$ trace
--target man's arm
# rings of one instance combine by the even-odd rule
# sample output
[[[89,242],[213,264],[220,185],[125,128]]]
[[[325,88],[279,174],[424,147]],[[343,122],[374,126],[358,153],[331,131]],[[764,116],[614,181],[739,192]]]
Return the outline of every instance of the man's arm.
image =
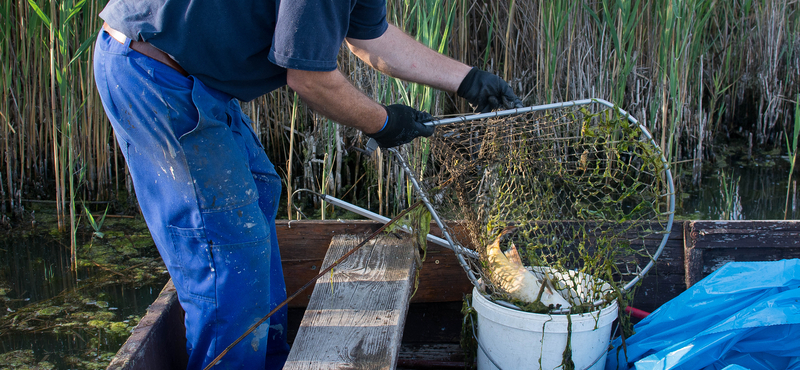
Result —
[[[413,82],[421,83],[445,91],[456,92],[458,96],[465,98],[477,111],[485,113],[499,108],[522,108],[522,103],[505,81],[496,75],[471,67],[440,54],[418,42],[396,27],[390,24],[385,33],[378,38],[369,40],[346,39],[349,47],[352,52],[372,67],[394,77]]]
[[[438,53],[415,40],[396,27],[390,24],[385,33],[376,39],[364,40],[347,38],[346,42],[352,53],[374,68],[393,77],[412,82],[416,82],[449,92],[456,92],[464,78],[470,72],[471,67]]]
[[[314,110],[339,123],[356,128],[376,140],[381,147],[392,147],[407,143],[420,136],[429,136],[433,134],[434,128],[422,124],[433,119],[429,113],[418,111],[408,106],[397,104],[384,106],[373,101],[354,87],[350,83],[338,70],[329,72],[315,72],[287,69],[287,84]]]
[[[315,111],[337,122],[360,130],[366,134],[373,134],[381,130],[387,117],[387,113],[381,104],[376,103],[357,89],[337,70],[326,72],[319,72],[287,69],[287,84]]]
[[[427,85],[438,89],[457,93],[466,99],[481,112],[487,112],[500,107],[523,107],[506,82],[494,75],[466,65],[440,54],[418,42],[390,24],[388,30],[378,38],[369,40],[347,39],[348,46],[354,54],[374,68],[396,78]],[[327,72],[317,72],[287,69],[287,84],[314,110],[339,123],[356,128],[378,141],[381,146],[388,147],[404,144],[419,136],[430,136],[434,129],[422,123],[433,119],[430,114],[402,105],[383,106],[375,102],[354,87],[338,70]]]
[[[464,78],[470,71],[471,67],[436,52],[418,42],[393,25],[389,25],[387,31],[379,38],[368,40],[347,39],[347,44],[352,52],[372,67],[391,76],[408,81],[420,83],[442,90],[455,92]],[[353,86],[349,82],[339,71],[316,72],[288,69],[287,74],[287,83],[314,110],[337,122],[359,129],[368,134],[376,133],[382,128],[386,118],[386,112],[381,105],[371,100]]]

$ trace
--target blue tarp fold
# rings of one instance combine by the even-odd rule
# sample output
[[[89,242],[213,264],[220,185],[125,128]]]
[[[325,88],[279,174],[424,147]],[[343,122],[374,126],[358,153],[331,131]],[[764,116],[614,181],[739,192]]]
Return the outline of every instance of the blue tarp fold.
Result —
[[[636,334],[626,340],[627,360],[619,338],[613,341],[607,358],[606,369],[663,370],[667,369],[706,370],[753,370],[800,369],[800,260],[795,259],[772,262],[732,262],[725,265],[652,313],[634,327]]]

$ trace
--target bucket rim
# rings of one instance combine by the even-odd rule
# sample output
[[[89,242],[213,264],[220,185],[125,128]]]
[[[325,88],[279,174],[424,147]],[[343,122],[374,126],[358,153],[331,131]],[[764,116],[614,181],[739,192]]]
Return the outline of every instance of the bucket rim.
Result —
[[[473,298],[472,307],[475,308],[476,304],[476,300],[482,305],[502,313],[503,314],[508,314],[520,317],[534,317],[533,315],[547,316],[552,321],[567,321],[567,316],[571,316],[570,319],[582,319],[591,317],[595,321],[613,314],[617,313],[619,306],[616,298],[610,302],[597,310],[581,313],[557,312],[539,313],[524,311],[518,307],[504,301],[495,301],[479,290],[478,287],[473,287]]]
[[[563,271],[556,268],[545,266],[524,266],[529,271],[540,274],[554,274],[556,278],[562,277],[563,274],[576,274],[580,277],[584,277],[588,280],[595,283],[593,285],[600,286],[600,290],[603,294],[604,298],[590,302],[595,309],[584,313],[589,314],[600,311],[612,306],[618,306],[618,298],[616,297],[610,300],[608,298],[615,290],[609,283],[601,279],[592,280],[593,276],[583,272],[572,270]],[[480,286],[474,286],[473,293],[475,295],[479,294],[489,301],[510,310],[529,313],[529,311],[522,310],[519,306],[504,300],[494,299],[488,294],[482,291],[485,286],[481,280],[479,280]],[[578,315],[578,313],[572,313],[570,307],[565,308],[558,308],[552,309],[546,314],[563,315]],[[567,286],[566,288],[558,288],[569,290],[576,288]]]

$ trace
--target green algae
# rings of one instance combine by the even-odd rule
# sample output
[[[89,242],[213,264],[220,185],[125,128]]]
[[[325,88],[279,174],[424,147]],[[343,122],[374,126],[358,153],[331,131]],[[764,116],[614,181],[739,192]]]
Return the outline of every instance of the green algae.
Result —
[[[477,352],[479,347],[477,340],[477,312],[472,305],[472,294],[466,294],[462,303],[461,313],[463,316],[462,326],[460,336],[460,346],[464,352],[464,359],[465,369],[476,369]]]
[[[48,317],[57,315],[63,311],[64,310],[62,307],[56,306],[49,306],[36,311],[35,314],[38,317]]]
[[[69,236],[59,232],[46,221],[51,216],[37,209],[32,215],[30,223],[14,229],[3,237],[6,247],[0,246],[0,255],[8,262],[8,266],[0,265],[0,335],[5,353],[0,353],[0,369],[104,369],[118,348],[130,334],[145,312],[145,304],[150,303],[169,276],[142,219],[110,215],[104,220],[101,238],[84,217],[78,229],[77,271],[69,271]],[[4,268],[13,275],[2,274]],[[61,346],[61,341],[73,343]],[[26,281],[32,285],[18,285]]]
[[[2,364],[2,369],[27,370],[50,370],[55,369],[55,365],[47,361],[35,361],[34,350],[17,350],[0,354],[0,364]]]
[[[82,357],[68,356],[66,359],[67,364],[69,364],[71,368],[76,368],[90,370],[100,370],[105,369],[116,353],[110,352],[103,352],[99,353],[89,352]]]

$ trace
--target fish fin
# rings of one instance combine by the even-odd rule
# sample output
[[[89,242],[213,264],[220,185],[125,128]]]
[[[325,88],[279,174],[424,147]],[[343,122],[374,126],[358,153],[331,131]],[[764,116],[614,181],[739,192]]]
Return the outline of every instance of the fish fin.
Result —
[[[504,252],[504,254],[508,259],[511,264],[516,267],[524,267],[522,263],[521,258],[516,247],[513,242],[512,242],[508,250]]]

